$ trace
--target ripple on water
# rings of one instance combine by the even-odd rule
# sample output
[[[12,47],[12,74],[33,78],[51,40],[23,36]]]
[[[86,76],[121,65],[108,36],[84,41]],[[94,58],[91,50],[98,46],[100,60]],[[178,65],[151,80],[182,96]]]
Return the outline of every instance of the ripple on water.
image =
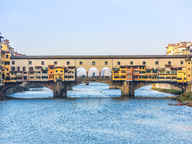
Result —
[[[172,95],[157,92],[151,91],[149,86],[137,90],[136,94],[139,98],[135,98],[131,99],[127,98],[120,98],[120,90],[108,90],[108,86],[101,84],[94,87],[94,83],[87,86],[81,85],[74,87],[74,91],[68,91],[69,99],[28,99],[1,101],[0,104],[0,124],[0,143],[79,143],[128,143],[191,143],[192,139],[192,129],[192,108],[184,106],[180,107],[166,105],[171,101],[167,98],[140,98],[142,96],[146,97],[150,96],[164,97]],[[13,94],[14,97],[48,97],[52,96],[52,91],[43,88],[43,91],[36,91],[32,90],[28,92]]]

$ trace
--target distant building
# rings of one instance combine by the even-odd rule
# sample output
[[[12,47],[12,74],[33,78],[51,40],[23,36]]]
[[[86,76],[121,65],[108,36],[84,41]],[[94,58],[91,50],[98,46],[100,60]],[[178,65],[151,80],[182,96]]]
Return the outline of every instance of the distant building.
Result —
[[[180,42],[176,44],[168,44],[167,48],[166,46],[167,50],[166,54],[169,55],[191,55],[192,51],[192,42]]]

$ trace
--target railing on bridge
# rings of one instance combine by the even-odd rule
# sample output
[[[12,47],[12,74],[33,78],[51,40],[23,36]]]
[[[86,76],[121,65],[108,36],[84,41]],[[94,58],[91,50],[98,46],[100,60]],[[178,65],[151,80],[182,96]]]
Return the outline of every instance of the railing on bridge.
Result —
[[[84,82],[88,81],[92,82],[97,81],[107,81],[111,80],[111,76],[102,76],[98,77],[100,76],[97,76],[93,77],[78,77],[76,78],[78,82],[79,81],[84,81]]]

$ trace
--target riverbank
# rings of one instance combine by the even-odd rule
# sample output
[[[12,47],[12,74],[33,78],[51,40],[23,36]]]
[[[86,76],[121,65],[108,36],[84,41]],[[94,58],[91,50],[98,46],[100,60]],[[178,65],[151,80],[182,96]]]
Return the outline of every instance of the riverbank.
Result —
[[[160,92],[169,93],[173,94],[178,95],[182,94],[182,91],[173,89],[168,89],[154,88],[155,87],[151,88],[151,90],[155,90]]]
[[[169,93],[177,95],[179,95],[178,98],[177,98],[173,100],[178,100],[176,101],[183,103],[181,104],[186,105],[192,107],[192,93],[185,93],[185,94],[181,92],[183,91],[172,89],[168,89],[154,88],[155,87],[151,88],[151,90],[155,90],[160,92]]]
[[[192,93],[185,93],[181,94],[178,98],[178,102],[180,102],[184,104],[185,105],[192,107]]]

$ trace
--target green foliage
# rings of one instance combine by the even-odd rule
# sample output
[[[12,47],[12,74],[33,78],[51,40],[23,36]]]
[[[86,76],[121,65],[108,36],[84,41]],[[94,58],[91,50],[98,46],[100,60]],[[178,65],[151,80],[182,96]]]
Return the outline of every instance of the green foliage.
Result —
[[[167,89],[153,88],[150,89],[155,90],[162,92],[176,94],[177,95],[182,94],[182,91],[179,90]]]
[[[180,100],[185,101],[191,101],[192,99],[192,93],[182,93],[179,97]]]

